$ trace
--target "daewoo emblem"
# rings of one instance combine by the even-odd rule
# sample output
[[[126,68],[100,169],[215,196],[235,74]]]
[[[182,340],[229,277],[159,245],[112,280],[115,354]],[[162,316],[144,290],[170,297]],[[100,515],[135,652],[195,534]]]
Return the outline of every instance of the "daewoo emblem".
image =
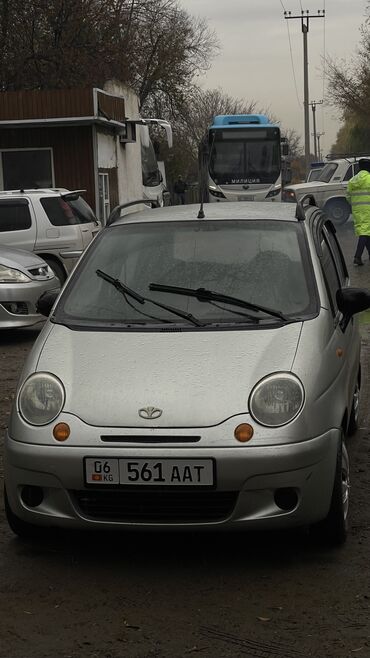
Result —
[[[154,407],[147,407],[145,408],[141,408],[138,412],[140,417],[147,419],[153,420],[158,418],[162,415],[163,411],[159,409]]]
[[[246,190],[248,190],[250,186],[248,185],[243,185],[243,189]]]

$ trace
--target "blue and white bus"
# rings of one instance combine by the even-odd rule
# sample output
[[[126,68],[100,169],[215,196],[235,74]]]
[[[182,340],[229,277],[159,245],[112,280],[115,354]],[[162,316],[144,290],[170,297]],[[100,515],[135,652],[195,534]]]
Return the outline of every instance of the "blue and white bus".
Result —
[[[282,153],[287,156],[287,143],[281,139],[280,129],[278,125],[270,123],[267,116],[259,114],[248,114],[246,115],[225,115],[215,116],[212,124],[208,129],[207,159],[208,163],[208,191],[209,201],[281,201],[282,172],[283,162]]]

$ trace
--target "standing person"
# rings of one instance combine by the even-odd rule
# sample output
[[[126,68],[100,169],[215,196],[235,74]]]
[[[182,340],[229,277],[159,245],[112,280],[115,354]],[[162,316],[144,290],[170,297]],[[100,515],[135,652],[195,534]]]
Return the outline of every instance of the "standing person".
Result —
[[[353,263],[357,266],[363,266],[362,255],[366,246],[370,260],[370,159],[363,158],[359,160],[359,172],[349,180],[347,190],[347,199],[350,204],[354,223],[355,233],[359,237]]]
[[[183,179],[181,175],[180,174],[177,180],[174,185],[174,190],[178,200],[180,204],[185,204],[185,193],[187,188],[187,184],[186,183]]]

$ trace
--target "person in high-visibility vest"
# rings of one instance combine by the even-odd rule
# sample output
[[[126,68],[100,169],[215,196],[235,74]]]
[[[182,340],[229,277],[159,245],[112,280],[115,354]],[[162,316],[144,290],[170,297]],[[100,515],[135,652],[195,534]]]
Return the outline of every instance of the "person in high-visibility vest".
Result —
[[[359,236],[356,251],[354,257],[354,264],[357,266],[363,266],[362,255],[366,246],[370,260],[370,159],[363,158],[359,160],[359,172],[349,180],[347,190],[347,199],[351,206],[351,210],[354,222],[355,234]]]

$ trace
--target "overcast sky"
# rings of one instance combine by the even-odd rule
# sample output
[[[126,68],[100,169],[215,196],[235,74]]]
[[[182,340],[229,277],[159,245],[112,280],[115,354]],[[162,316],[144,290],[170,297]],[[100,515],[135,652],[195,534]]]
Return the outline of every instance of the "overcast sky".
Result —
[[[208,88],[219,87],[232,96],[256,101],[261,108],[269,108],[285,128],[293,128],[301,135],[302,147],[304,140],[303,105],[303,41],[300,20],[285,20],[283,9],[300,16],[301,8],[310,10],[310,14],[317,14],[318,9],[326,9],[326,18],[312,18],[309,23],[308,46],[309,68],[309,101],[320,101],[323,97],[323,53],[333,58],[349,60],[355,55],[360,36],[360,27],[363,22],[368,0],[181,0],[181,5],[192,15],[205,17],[218,36],[221,47],[220,53],[215,59],[211,68],[201,81],[202,86]],[[326,154],[335,140],[340,123],[337,113],[331,106],[317,106],[317,130],[326,134],[321,137],[322,153]],[[312,134],[312,112],[310,107],[310,131]],[[288,31],[288,26],[292,53],[291,59]],[[295,85],[293,72],[292,59],[296,81]]]

